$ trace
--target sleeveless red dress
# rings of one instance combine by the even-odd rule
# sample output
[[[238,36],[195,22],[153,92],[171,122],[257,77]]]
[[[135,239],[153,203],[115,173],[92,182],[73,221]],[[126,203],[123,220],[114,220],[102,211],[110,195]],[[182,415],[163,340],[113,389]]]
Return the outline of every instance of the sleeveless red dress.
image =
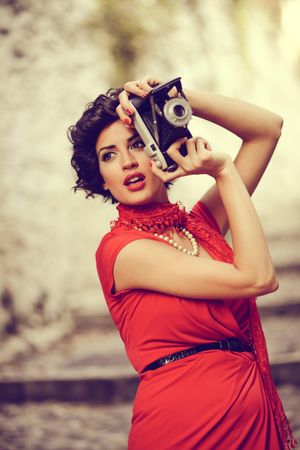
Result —
[[[126,290],[114,293],[113,267],[118,252],[130,242],[144,238],[162,241],[151,233],[135,229],[124,220],[115,224],[111,232],[104,236],[96,252],[97,269],[104,294],[110,313],[124,343],[128,357],[139,376],[140,381],[133,407],[132,423],[128,441],[128,450],[287,450],[295,447],[296,443],[293,437],[279,398],[271,378],[265,344],[254,299],[224,300],[189,299],[140,289]],[[215,220],[203,203],[198,202],[189,214],[185,214],[184,226],[194,234],[205,249],[214,259],[227,262],[232,261],[232,250],[222,236]],[[158,358],[200,344],[228,338],[237,338],[254,347],[254,353],[210,350],[178,360],[155,370],[141,373],[144,367]]]

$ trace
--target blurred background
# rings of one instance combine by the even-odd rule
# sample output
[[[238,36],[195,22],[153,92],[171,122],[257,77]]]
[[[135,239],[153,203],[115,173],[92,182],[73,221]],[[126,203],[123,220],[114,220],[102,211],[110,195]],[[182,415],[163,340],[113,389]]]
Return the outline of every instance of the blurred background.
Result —
[[[285,120],[282,136],[269,166],[253,196],[253,200],[261,220],[279,276],[280,290],[259,300],[274,374],[290,418],[299,436],[300,420],[295,410],[296,399],[300,400],[299,324],[300,216],[299,180],[300,158],[299,146],[300,60],[300,0],[290,0],[76,0],[42,2],[35,0],[0,0],[1,81],[0,248],[1,273],[0,284],[0,334],[1,338],[0,371],[0,431],[6,449],[76,449],[124,449],[130,420],[131,403],[136,385],[133,371],[128,365],[122,343],[112,325],[97,277],[94,254],[102,236],[109,230],[109,221],[115,217],[115,207],[104,203],[101,198],[85,199],[84,193],[73,194],[74,177],[70,164],[71,151],[66,129],[78,120],[86,104],[111,87],[122,86],[126,81],[152,74],[163,80],[182,75],[183,86],[236,97],[259,105],[280,114]],[[191,131],[208,139],[214,149],[227,152],[234,158],[240,146],[240,139],[214,124],[193,118]],[[181,200],[189,210],[213,182],[204,176],[199,180],[194,177],[178,180],[172,189],[171,201]],[[62,418],[69,432],[54,433]],[[89,383],[98,381],[99,399]],[[84,427],[91,440],[78,431],[78,426]],[[87,406],[96,397],[98,404]]]

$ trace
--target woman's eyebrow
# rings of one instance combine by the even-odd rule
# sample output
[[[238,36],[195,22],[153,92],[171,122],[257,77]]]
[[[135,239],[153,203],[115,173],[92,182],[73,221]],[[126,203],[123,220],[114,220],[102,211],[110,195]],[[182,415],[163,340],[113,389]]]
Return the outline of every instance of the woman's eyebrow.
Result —
[[[97,155],[99,156],[99,155],[102,150],[106,150],[115,148],[116,147],[113,143],[112,145],[102,147],[96,150]],[[132,134],[127,140],[128,145],[130,143],[138,137],[140,137],[138,133],[135,130],[134,134]]]

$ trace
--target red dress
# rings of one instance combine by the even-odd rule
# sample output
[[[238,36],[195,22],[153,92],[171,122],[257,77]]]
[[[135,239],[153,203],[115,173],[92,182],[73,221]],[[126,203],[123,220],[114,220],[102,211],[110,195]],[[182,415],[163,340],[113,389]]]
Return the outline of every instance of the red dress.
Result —
[[[123,340],[128,357],[139,376],[140,381],[133,407],[132,424],[129,435],[128,450],[270,450],[281,450],[286,447],[281,443],[275,419],[254,353],[210,350],[187,357],[154,370],[141,373],[144,367],[160,357],[200,344],[230,338],[238,338],[249,344],[249,299],[233,300],[197,300],[173,296],[156,292],[137,289],[114,293],[113,266],[119,251],[130,242],[139,239],[159,239],[152,234],[122,226],[114,229],[103,238],[96,252],[97,269],[108,308]],[[188,216],[194,220],[204,221],[208,230],[221,234],[217,224],[205,205],[199,201]],[[213,253],[212,247],[203,241],[201,245],[216,259],[222,260]]]

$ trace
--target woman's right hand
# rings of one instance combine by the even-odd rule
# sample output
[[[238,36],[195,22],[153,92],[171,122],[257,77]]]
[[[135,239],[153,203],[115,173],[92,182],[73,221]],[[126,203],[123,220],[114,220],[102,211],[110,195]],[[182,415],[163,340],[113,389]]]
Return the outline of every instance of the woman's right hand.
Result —
[[[168,155],[178,164],[178,168],[173,172],[166,172],[158,168],[155,163],[151,159],[151,165],[153,173],[157,176],[164,182],[168,182],[187,175],[203,174],[207,174],[216,179],[220,173],[231,159],[227,153],[223,152],[213,152],[211,147],[207,140],[200,137],[194,137],[189,139],[183,138],[176,141],[171,145],[167,151]],[[187,149],[187,155],[183,157],[179,150],[182,144],[185,144]]]
[[[127,127],[133,127],[133,122],[131,117],[133,113],[132,105],[130,101],[130,96],[135,95],[144,98],[151,92],[153,88],[162,82],[156,77],[147,75],[143,78],[139,80],[130,81],[125,83],[123,89],[119,95],[119,104],[116,109],[116,113],[117,113],[119,117]]]

